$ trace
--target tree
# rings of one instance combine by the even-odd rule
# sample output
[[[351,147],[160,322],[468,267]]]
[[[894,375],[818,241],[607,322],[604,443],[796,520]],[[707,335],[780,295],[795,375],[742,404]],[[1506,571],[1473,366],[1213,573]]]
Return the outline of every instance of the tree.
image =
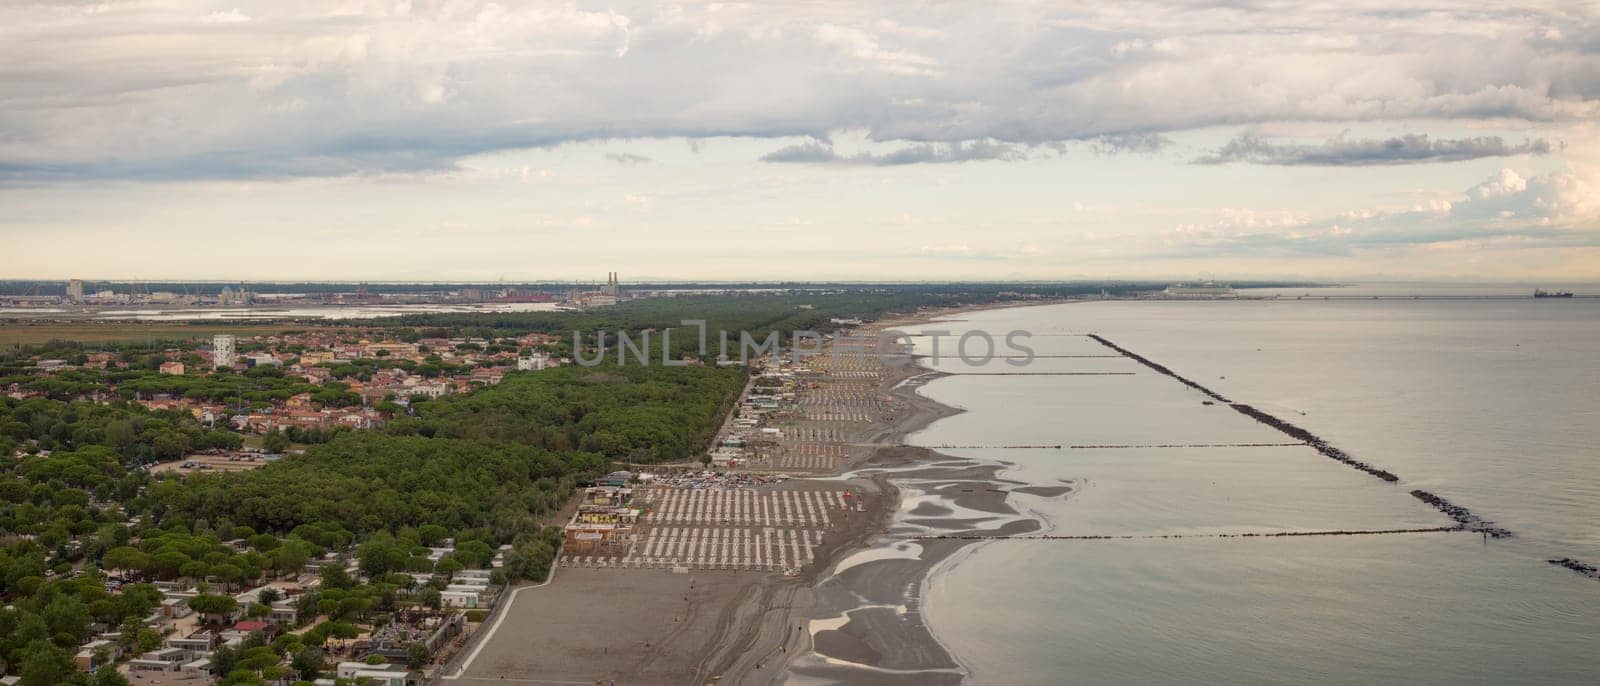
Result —
[[[327,565],[320,568],[319,575],[323,589],[352,589],[356,584],[343,567],[336,565]]]
[[[147,616],[158,607],[164,596],[160,590],[151,584],[132,584],[123,587],[120,595],[116,596],[116,601],[119,608],[120,616],[137,619]]]
[[[360,546],[357,554],[361,571],[370,578],[375,578],[391,572],[405,570],[410,558],[409,553],[386,532],[381,531]]]
[[[121,674],[117,670],[114,665],[107,665],[96,670],[93,684],[96,686],[130,686],[129,681]]]
[[[179,574],[183,566],[192,561],[189,557],[181,552],[169,550],[152,555],[151,560],[150,570],[163,577],[171,577]]]
[[[124,546],[110,549],[105,554],[102,561],[103,568],[130,571],[144,571],[150,568],[152,560],[151,556],[135,548]]]
[[[310,556],[305,549],[303,542],[291,541],[271,551],[269,555],[271,568],[277,573],[291,573],[303,568],[309,560]]]
[[[330,638],[353,639],[360,635],[360,630],[352,624],[335,621],[328,621],[317,625],[304,634],[305,643],[313,647],[321,646]]]
[[[25,686],[54,686],[68,681],[68,677],[75,672],[75,667],[71,658],[63,651],[50,642],[42,640],[35,640],[26,646],[21,653],[20,666],[21,683]]]
[[[89,635],[89,609],[75,597],[62,595],[58,596],[42,609],[40,614],[54,636],[70,636],[74,642],[81,641]]]
[[[440,609],[442,605],[442,595],[439,590],[431,587],[426,587],[418,595],[418,602],[422,605],[430,608],[436,610]]]
[[[229,564],[221,564],[210,567],[208,575],[217,577],[230,586],[242,583],[246,581],[243,569],[237,565]]]
[[[438,574],[449,577],[453,577],[458,572],[465,568],[464,564],[452,555],[447,555],[439,560],[434,567],[434,571]]]
[[[186,434],[174,432],[160,434],[156,437],[152,444],[155,451],[160,457],[168,459],[175,459],[185,454],[190,448],[190,441]]]
[[[459,543],[453,556],[456,559],[471,567],[481,569],[491,567],[495,551],[486,543],[478,540],[467,540]]]
[[[218,686],[259,686],[264,683],[260,677],[253,671],[245,669],[236,669],[218,682]]]
[[[218,674],[229,674],[235,669],[239,660],[239,651],[229,645],[223,645],[215,649],[212,653],[211,659],[213,671]]]
[[[135,643],[135,651],[141,653],[150,651],[159,648],[163,642],[163,638],[161,634],[152,629],[146,628],[141,628],[137,633],[137,637]]]
[[[191,609],[209,617],[216,617],[233,612],[237,607],[237,600],[229,596],[200,594],[189,599],[188,603]]]
[[[535,540],[518,546],[507,556],[506,565],[509,574],[541,582],[548,576],[550,566],[555,556],[555,548],[546,540]]]
[[[297,634],[285,633],[274,639],[271,646],[275,654],[282,656],[291,654],[300,650],[303,645],[303,638]]]
[[[252,533],[237,537],[242,538],[246,538],[249,545],[259,551],[270,551],[277,547],[280,543],[277,537],[266,533],[256,534]],[[249,531],[248,527],[237,527],[245,531]]]
[[[269,453],[282,453],[289,449],[291,442],[288,436],[279,431],[271,431],[264,436],[263,447]]]
[[[114,665],[110,664],[115,660],[111,647],[103,645],[96,648],[92,654],[92,663],[96,669],[105,668],[109,668],[113,671],[115,670]]]
[[[442,526],[435,524],[425,524],[417,529],[421,543],[428,546],[432,546],[440,542],[449,535],[449,530]]]
[[[136,435],[129,421],[113,421],[106,425],[104,431],[105,440],[113,447],[119,450],[124,450],[131,446],[136,440]]]
[[[420,669],[428,663],[431,657],[430,651],[424,643],[416,642],[410,645],[407,650],[407,667],[413,670]]]
[[[315,647],[307,647],[296,653],[291,662],[291,667],[303,680],[313,681],[319,677],[324,661],[322,649]]]
[[[385,400],[377,403],[372,407],[376,411],[387,415],[394,416],[405,413],[405,408],[397,403]]]
[[[251,631],[246,635],[241,643],[241,647],[247,651],[256,648],[264,648],[269,646],[266,636],[262,631]]]
[[[280,659],[270,648],[263,646],[258,646],[251,648],[246,648],[241,651],[238,665],[238,669],[242,669],[257,672],[269,666],[277,664]]]

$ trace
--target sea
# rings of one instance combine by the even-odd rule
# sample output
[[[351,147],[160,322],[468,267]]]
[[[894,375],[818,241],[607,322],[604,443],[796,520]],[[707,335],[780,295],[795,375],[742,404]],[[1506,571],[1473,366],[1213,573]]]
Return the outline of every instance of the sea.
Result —
[[[1600,566],[1600,298],[1532,299],[1523,287],[1379,284],[1358,287],[1244,292],[1278,298],[1198,301],[1100,301],[980,311],[908,329],[911,333],[945,330],[944,355],[960,333],[1026,331],[1037,358],[1023,368],[999,358],[975,366],[946,356],[921,362],[952,375],[928,383],[918,392],[964,412],[936,422],[906,440],[949,454],[1003,465],[1001,478],[1030,485],[1072,487],[1064,497],[1010,492],[1007,502],[1051,536],[1108,536],[1104,539],[1017,538],[973,544],[932,570],[921,591],[924,620],[974,684],[1375,684],[1600,684],[1600,581],[1546,562],[1566,556]],[[1291,438],[1085,337],[1092,332],[1225,396],[1301,426],[1363,462],[1400,476],[1393,485],[1324,456]],[[1451,526],[1452,520],[1408,494],[1414,488],[1433,492],[1516,535],[1492,540],[1470,531],[1269,537],[1262,534],[1383,531]],[[931,338],[918,336],[916,352],[930,355]]]

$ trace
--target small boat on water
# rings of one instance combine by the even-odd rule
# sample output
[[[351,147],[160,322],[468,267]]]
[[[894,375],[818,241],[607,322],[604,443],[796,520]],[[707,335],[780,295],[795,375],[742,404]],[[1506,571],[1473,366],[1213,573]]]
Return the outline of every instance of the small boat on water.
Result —
[[[1540,289],[1536,289],[1534,293],[1534,298],[1573,298],[1573,293],[1569,291],[1547,291]]]

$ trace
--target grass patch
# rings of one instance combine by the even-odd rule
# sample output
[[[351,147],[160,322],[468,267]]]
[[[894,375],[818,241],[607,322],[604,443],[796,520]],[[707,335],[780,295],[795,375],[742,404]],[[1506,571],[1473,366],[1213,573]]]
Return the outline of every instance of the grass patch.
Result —
[[[19,321],[11,321],[0,324],[0,345],[25,345],[45,343],[56,340],[88,343],[178,340],[209,337],[215,334],[228,333],[243,336],[275,333],[287,330],[309,328],[304,324],[289,325],[237,324],[222,323],[210,324],[104,322],[66,323],[59,322],[31,323]]]

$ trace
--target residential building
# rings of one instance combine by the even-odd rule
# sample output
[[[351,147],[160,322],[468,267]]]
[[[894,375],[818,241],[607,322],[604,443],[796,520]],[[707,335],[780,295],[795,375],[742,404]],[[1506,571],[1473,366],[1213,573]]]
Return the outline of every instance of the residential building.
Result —
[[[103,666],[96,661],[96,653],[104,653],[113,664],[121,652],[119,645],[114,641],[103,639],[95,639],[83,644],[73,660],[80,671],[91,672]]]
[[[263,352],[246,354],[242,357],[248,369],[259,366],[282,366],[282,361],[278,359],[272,354]]]
[[[401,342],[380,342],[376,343],[367,343],[362,350],[369,356],[375,357],[384,356],[409,358],[418,355],[418,350],[416,344]]]
[[[408,396],[416,396],[420,395],[435,398],[450,394],[451,391],[449,386],[442,384],[417,384],[417,385],[401,388],[399,392]]]
[[[173,636],[168,638],[165,643],[165,647],[185,650],[192,654],[209,653],[215,646],[217,642],[217,636],[209,631],[199,631],[184,637]]]
[[[217,368],[231,368],[235,360],[235,337],[227,334],[219,334],[213,337],[212,350],[213,365]]]
[[[323,364],[332,364],[336,361],[334,352],[330,350],[321,350],[317,351],[307,351],[300,354],[300,364],[304,367],[310,368],[316,365]]]

